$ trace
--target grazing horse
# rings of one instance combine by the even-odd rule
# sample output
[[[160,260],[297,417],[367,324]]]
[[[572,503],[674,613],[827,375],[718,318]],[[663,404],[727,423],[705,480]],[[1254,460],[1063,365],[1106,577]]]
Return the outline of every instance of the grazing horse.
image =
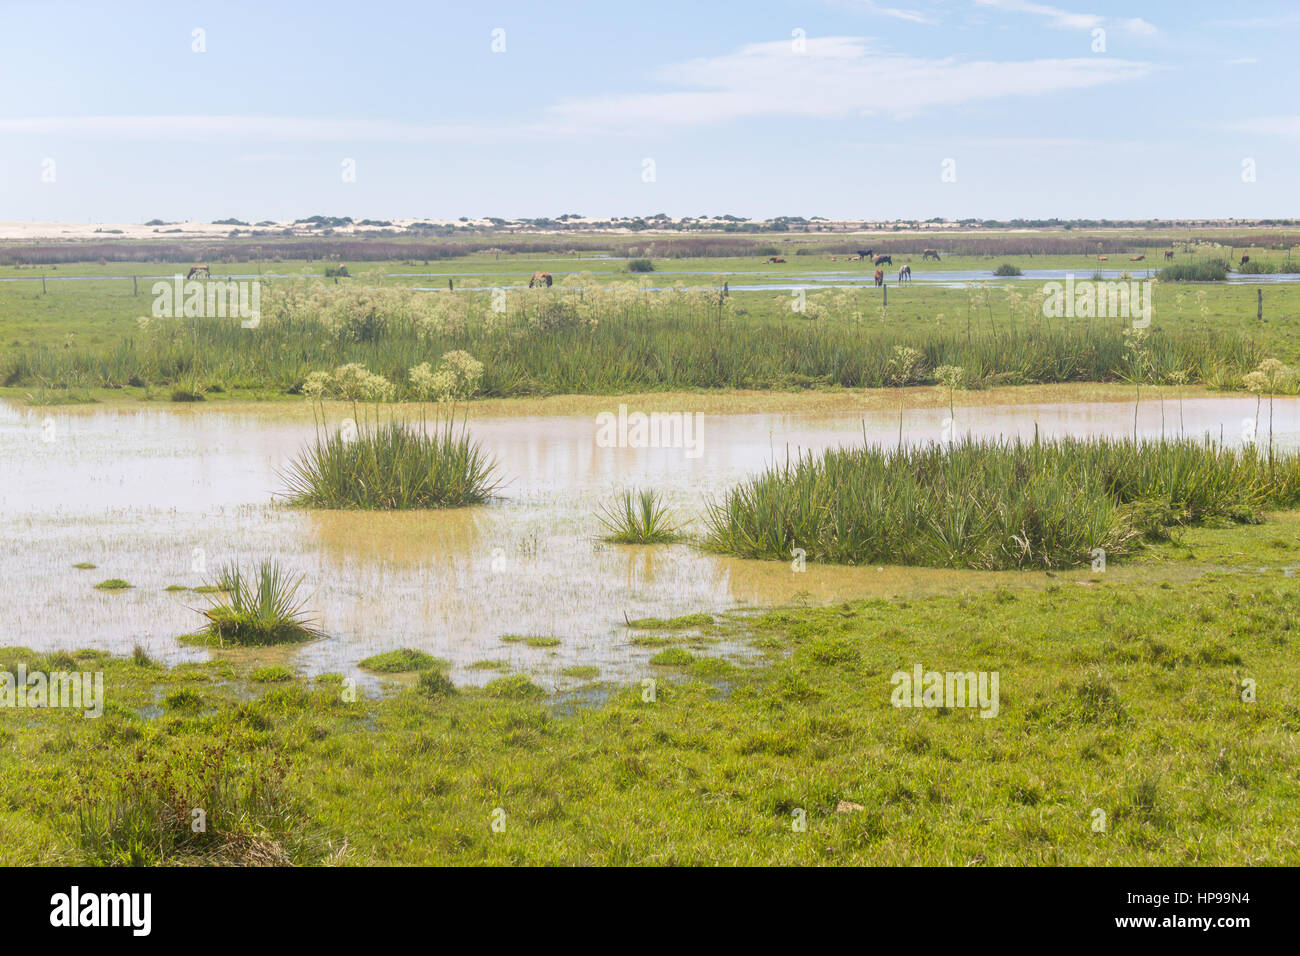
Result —
[[[539,287],[543,286],[547,288],[551,287],[553,280],[552,274],[548,273],[535,273],[531,278],[528,285],[529,288]]]
[[[1163,252],[1165,261],[1172,261],[1174,258],[1174,250],[1167,250]]]
[[[1146,257],[1142,254],[1134,256],[1129,257],[1129,261],[1135,262],[1139,261],[1143,261]]]
[[[911,277],[911,273],[910,264],[905,264],[899,269],[898,278],[899,282],[910,281]]]
[[[189,271],[186,277],[187,280],[192,279],[200,273],[202,273],[205,277],[210,278],[210,267],[206,265],[194,265]]]
[[[892,258],[890,255],[882,254],[874,257],[873,264],[877,266],[888,264],[892,266]]]
[[[877,268],[874,275],[875,285],[878,287],[883,286],[884,278],[884,273],[882,269]]]
[[[1243,255],[1240,260],[1239,265],[1244,265],[1250,261],[1250,255]]]
[[[932,258],[936,261],[941,261],[939,252],[935,249],[924,249],[922,254],[923,262]]]

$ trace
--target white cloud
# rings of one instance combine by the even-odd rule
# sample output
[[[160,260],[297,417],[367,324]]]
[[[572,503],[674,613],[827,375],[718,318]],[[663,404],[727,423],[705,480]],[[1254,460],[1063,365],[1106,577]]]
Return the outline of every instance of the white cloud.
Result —
[[[1291,140],[1300,140],[1300,115],[1278,115],[1274,116],[1247,118],[1230,124],[1226,127],[1232,131],[1274,136]]]
[[[1026,13],[1046,18],[1049,26],[1060,29],[1090,30],[1099,27],[1119,28],[1137,35],[1153,35],[1158,32],[1155,26],[1140,18],[1113,18],[1087,13],[1077,13],[1027,0],[974,0],[977,5],[994,8],[1010,12]]]
[[[902,56],[876,51],[859,37],[808,38],[806,52],[797,54],[786,41],[752,44],[728,55],[685,62],[660,71],[659,78],[670,85],[695,88],[677,92],[616,94],[567,100],[547,110],[557,123],[576,129],[592,128],[642,130],[652,127],[715,124],[746,117],[845,117],[877,112],[900,118],[933,108],[1007,97],[1039,95],[1136,79],[1154,70],[1148,63],[1098,57],[1000,62]]]
[[[136,140],[194,142],[264,141],[273,142],[355,142],[468,143],[504,140],[528,128],[520,127],[512,134],[503,129],[465,125],[424,125],[382,120],[342,120],[301,117],[226,115],[126,115],[0,118],[0,133],[21,134],[98,136]]]
[[[682,127],[722,124],[745,118],[860,118],[869,116],[910,117],[926,110],[1009,97],[1037,96],[1134,80],[1153,72],[1153,64],[1107,57],[1006,61],[968,61],[955,58],[924,58],[880,52],[861,37],[807,38],[805,52],[796,53],[788,40],[753,44],[721,56],[697,59],[665,67],[655,76],[663,90],[570,98],[553,104],[526,122],[427,125],[399,121],[229,115],[163,115],[0,118],[0,134],[68,135],[176,142],[383,142],[414,143],[487,144],[617,133],[644,133]]]
[[[830,5],[855,12],[873,14],[919,24],[935,25],[940,22],[938,18],[934,16],[915,9],[905,9],[879,6],[871,0],[828,0]]]

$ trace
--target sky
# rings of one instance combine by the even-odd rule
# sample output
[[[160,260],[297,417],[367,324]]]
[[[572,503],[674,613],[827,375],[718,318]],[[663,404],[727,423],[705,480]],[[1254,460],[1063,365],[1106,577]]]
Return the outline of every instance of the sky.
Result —
[[[1300,2],[1061,0],[1064,6],[1020,0],[833,0],[579,3],[297,2],[0,2],[0,220],[112,222],[296,219],[318,214],[359,219],[651,215],[823,216],[831,219],[1024,218],[1300,218],[1300,115],[1295,84]]]

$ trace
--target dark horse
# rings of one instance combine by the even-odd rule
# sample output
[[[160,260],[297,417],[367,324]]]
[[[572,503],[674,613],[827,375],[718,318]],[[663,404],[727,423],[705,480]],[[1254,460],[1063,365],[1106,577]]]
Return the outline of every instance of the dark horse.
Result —
[[[530,288],[544,286],[548,288],[552,286],[553,278],[550,273],[535,273],[530,280],[528,286]]]
[[[1250,255],[1243,255],[1240,260],[1239,265],[1244,265],[1250,261]]]
[[[1163,252],[1165,261],[1170,261],[1174,259],[1174,250],[1167,250]]]
[[[924,249],[922,254],[923,262],[932,258],[936,261],[941,261],[939,252],[935,249]]]
[[[873,264],[877,266],[887,264],[892,266],[892,256],[884,254],[874,257]]]
[[[870,260],[873,258],[874,250],[870,249],[865,250],[858,250],[857,255],[863,260]]]

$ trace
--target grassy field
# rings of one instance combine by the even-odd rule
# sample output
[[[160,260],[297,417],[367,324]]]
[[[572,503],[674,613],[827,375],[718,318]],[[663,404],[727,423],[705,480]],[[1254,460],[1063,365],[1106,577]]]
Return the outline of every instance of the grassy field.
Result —
[[[293,289],[295,295],[365,289],[444,289],[453,281],[460,310],[473,315],[488,312],[492,288],[503,288],[512,305],[533,272],[552,272],[560,286],[645,282],[656,288],[706,289],[733,286],[809,285],[802,313],[794,311],[795,297],[787,288],[733,290],[728,297],[727,314],[739,330],[770,331],[853,319],[865,327],[861,334],[866,347],[885,337],[903,339],[942,334],[978,334],[1026,325],[1042,315],[1034,296],[1041,284],[1033,280],[995,279],[992,271],[1004,261],[1025,269],[1069,270],[1085,280],[1099,267],[1126,270],[1139,279],[1164,264],[1153,256],[1137,264],[1120,255],[1098,264],[1095,255],[946,256],[941,263],[921,262],[917,256],[901,256],[887,273],[890,283],[887,309],[879,289],[834,290],[813,280],[837,274],[869,283],[872,267],[863,262],[831,261],[827,252],[796,256],[793,241],[773,239],[787,255],[785,264],[771,264],[756,256],[658,259],[648,276],[628,272],[628,259],[481,253],[428,263],[411,259],[354,263],[347,279],[324,279],[325,262],[254,261],[213,264],[213,275],[261,276],[268,297]],[[99,395],[92,364],[149,339],[153,283],[182,267],[159,262],[88,262],[43,266],[3,266],[0,285],[0,395],[23,398],[46,385]],[[1263,318],[1257,318],[1257,286],[1247,283],[1159,283],[1154,293],[1153,330],[1207,335],[1249,342],[1260,354],[1300,363],[1300,338],[1289,333],[1300,309],[1300,283],[1265,284]],[[907,259],[919,279],[934,271],[974,271],[987,280],[954,288],[921,283],[900,285],[893,281],[898,263]],[[56,374],[18,374],[13,357],[35,353],[62,354],[67,371]],[[1241,248],[1207,247],[1178,256],[1179,263],[1237,256]],[[1287,251],[1254,249],[1251,266],[1289,268]],[[231,383],[251,395],[281,396],[282,382]],[[416,294],[419,299],[436,300],[430,292]],[[887,250],[887,241],[865,240]],[[40,274],[48,276],[43,292]]]
[[[284,397],[297,391],[310,374],[355,361],[394,382],[401,398],[408,369],[454,350],[467,350],[487,365],[481,395],[612,393],[657,389],[862,387],[889,384],[884,367],[897,347],[920,348],[930,367],[948,363],[966,368],[981,386],[1058,381],[1112,381],[1124,378],[1123,320],[1045,319],[1038,285],[1010,280],[952,288],[917,284],[891,287],[888,308],[876,288],[812,289],[801,302],[787,289],[735,291],[723,300],[716,291],[720,268],[732,279],[795,283],[811,272],[798,263],[772,267],[750,260],[672,260],[668,266],[699,266],[683,276],[651,275],[649,292],[612,260],[598,261],[589,275],[563,277],[555,289],[506,291],[498,314],[491,289],[550,265],[549,261],[519,259],[520,274],[466,277],[471,262],[461,259],[458,292],[412,291],[394,262],[337,283],[319,278],[270,279],[265,295],[263,326],[244,330],[237,319],[152,318],[148,281],[135,296],[125,279],[91,279],[52,283],[43,296],[37,283],[0,283],[0,396],[46,404],[135,396],[179,400],[228,393],[254,398]],[[1267,286],[1263,319],[1256,318],[1256,287],[1218,283],[1158,283],[1150,338],[1160,357],[1148,380],[1166,382],[1176,372],[1218,388],[1235,389],[1258,360],[1270,356],[1292,364],[1300,360],[1300,340],[1288,331],[1300,298],[1300,283]]]
[[[1294,864],[1300,665],[1295,649],[1300,589],[1284,569],[1300,561],[1300,513],[1282,513],[1257,526],[1193,529],[1145,554],[1146,575],[1114,584],[1104,573],[1006,574],[1004,586],[909,601],[880,599],[824,608],[791,608],[677,629],[672,621],[630,635],[664,647],[646,676],[656,687],[593,685],[553,699],[520,675],[506,675],[482,690],[454,691],[435,669],[396,679],[381,697],[352,696],[336,676],[309,681],[246,651],[215,652],[213,662],[163,669],[142,656],[116,660],[94,651],[48,658],[12,647],[0,654],[3,667],[103,670],[106,706],[98,720],[63,710],[0,709],[0,862],[533,863],[1224,864]],[[976,709],[891,707],[891,674],[927,669],[1000,673],[998,716],[983,720]],[[757,665],[740,667],[710,653],[718,638],[742,634],[763,652]],[[193,832],[194,809],[205,811],[205,831]]]

